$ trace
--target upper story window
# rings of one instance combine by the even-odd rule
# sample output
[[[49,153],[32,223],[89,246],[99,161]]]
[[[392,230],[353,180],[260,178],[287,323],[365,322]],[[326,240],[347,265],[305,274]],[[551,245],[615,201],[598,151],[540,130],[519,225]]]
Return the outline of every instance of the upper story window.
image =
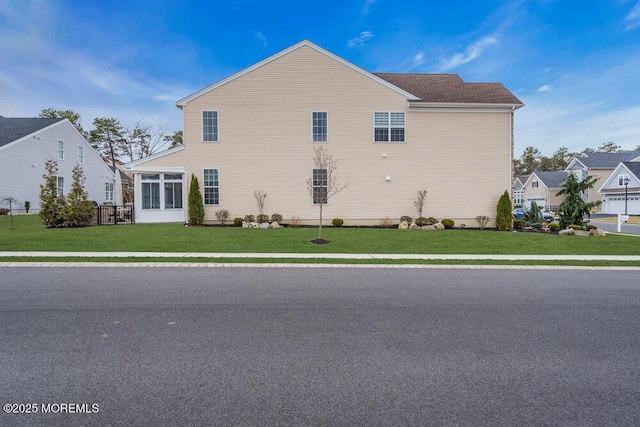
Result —
[[[627,174],[622,174],[618,175],[618,186],[622,187],[623,186],[625,185],[625,180],[626,178],[628,184],[629,180],[629,175]]]
[[[204,205],[220,205],[220,196],[219,173],[219,169],[204,169],[203,183],[204,193]]]
[[[539,184],[539,182],[537,181],[533,181],[532,184],[532,188],[538,188]]]
[[[202,111],[202,140],[205,142],[218,142],[218,111]]]
[[[84,147],[82,146],[77,146],[77,163],[80,164],[84,164]]]
[[[405,112],[374,112],[374,140],[377,142],[405,142]]]
[[[64,141],[60,140],[57,140],[57,159],[60,160],[64,160]]]
[[[327,112],[312,112],[312,124],[313,142],[328,142],[328,125]]]

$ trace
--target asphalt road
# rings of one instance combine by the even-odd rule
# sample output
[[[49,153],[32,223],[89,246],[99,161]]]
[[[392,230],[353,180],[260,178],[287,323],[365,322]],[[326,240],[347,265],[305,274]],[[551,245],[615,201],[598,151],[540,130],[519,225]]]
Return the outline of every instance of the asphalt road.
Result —
[[[8,408],[15,411],[38,410],[30,414],[0,414],[0,425],[317,425],[322,426],[397,425],[639,425],[640,419],[640,282],[637,271],[504,270],[268,268],[178,268],[172,269],[120,268],[0,268],[0,403],[26,404]]]

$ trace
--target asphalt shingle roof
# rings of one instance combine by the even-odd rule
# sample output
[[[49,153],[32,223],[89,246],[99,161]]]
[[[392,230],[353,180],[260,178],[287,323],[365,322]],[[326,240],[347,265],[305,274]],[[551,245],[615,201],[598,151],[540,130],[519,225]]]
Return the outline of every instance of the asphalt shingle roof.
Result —
[[[7,118],[0,116],[0,146],[2,146],[10,143],[25,136],[38,131],[64,119],[60,118]]]
[[[632,151],[617,153],[589,153],[576,159],[589,168],[608,168],[613,169],[618,166],[619,163],[624,162],[629,162],[638,157],[640,157],[640,151]]]
[[[564,171],[536,171],[535,173],[538,178],[542,181],[547,188],[559,188],[563,184],[567,177],[568,173]]]
[[[456,74],[417,74],[395,73],[372,73],[376,76],[420,98],[419,102],[444,103],[514,104],[519,105],[524,104],[500,83],[466,83]]]
[[[637,177],[640,178],[640,162],[623,162],[624,166],[632,173]]]

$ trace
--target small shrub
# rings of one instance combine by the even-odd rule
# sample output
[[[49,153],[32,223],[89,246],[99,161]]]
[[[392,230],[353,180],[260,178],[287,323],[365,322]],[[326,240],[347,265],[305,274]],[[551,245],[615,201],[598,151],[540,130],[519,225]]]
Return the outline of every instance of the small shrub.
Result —
[[[461,223],[459,227],[460,229],[464,229],[466,228],[466,224],[462,223],[462,225]]]
[[[344,222],[341,218],[334,218],[332,221],[332,225],[335,227],[342,227],[342,226]]]
[[[424,217],[419,217],[415,219],[415,224],[420,227],[427,225],[431,225],[429,224],[428,223],[428,219]]]
[[[449,219],[443,219],[441,222],[445,228],[446,229],[451,229],[453,228],[455,223],[453,220]]]
[[[30,208],[30,203],[29,201],[25,201],[24,204],[25,211],[28,215]]]
[[[439,222],[436,218],[432,217],[429,217],[428,216],[426,225],[434,225]]]
[[[255,218],[254,215],[246,215],[245,214],[244,221],[248,223],[253,222],[255,222]]]
[[[413,218],[411,216],[407,216],[405,215],[400,218],[400,222],[404,222],[405,220],[409,225],[412,222]]]
[[[560,228],[560,224],[556,222],[550,222],[548,226],[550,230],[550,231],[554,232],[559,230]]]
[[[265,214],[258,214],[256,218],[257,222],[262,224],[263,223],[268,223],[269,221],[269,216]]]
[[[526,221],[522,219],[520,220],[515,220],[514,223],[514,228],[518,230],[523,230],[526,226]]]
[[[9,211],[9,209],[4,208],[0,208],[0,216],[4,216],[8,215]]]
[[[243,218],[237,217],[233,219],[234,226],[239,227],[241,227],[243,222]]]
[[[302,222],[300,218],[296,216],[292,216],[290,219],[290,226],[293,228],[298,228],[302,226]]]
[[[230,215],[229,210],[225,209],[221,209],[217,211],[216,210],[215,214],[220,223],[220,224],[224,226],[227,220],[228,222]]]
[[[488,216],[480,215],[475,218],[480,228],[480,229],[484,229],[485,227],[488,223],[490,219]]]
[[[532,223],[531,226],[532,227],[537,230],[540,230],[541,229],[543,224],[538,222],[539,223]]]
[[[596,225],[590,224],[586,226],[586,230],[588,231],[598,229],[598,227]]]
[[[276,213],[271,216],[271,221],[274,222],[282,223],[283,219],[282,215]]]
[[[393,225],[392,220],[388,217],[386,217],[382,219],[380,225],[384,228],[389,228]]]
[[[568,227],[568,228],[576,231],[581,230],[582,230],[582,227],[579,225],[574,224],[570,224]]]

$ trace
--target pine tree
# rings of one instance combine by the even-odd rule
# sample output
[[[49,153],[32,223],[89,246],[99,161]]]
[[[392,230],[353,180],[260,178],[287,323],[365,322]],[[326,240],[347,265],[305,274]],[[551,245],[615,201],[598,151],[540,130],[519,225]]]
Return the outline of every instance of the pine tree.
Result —
[[[71,189],[67,197],[67,203],[64,212],[65,225],[71,227],[83,227],[89,225],[93,217],[94,209],[92,202],[88,198],[88,194],[84,187],[86,178],[80,165],[76,164],[73,170],[73,180]]]
[[[66,201],[63,195],[59,195],[57,187],[58,169],[57,163],[54,159],[50,159],[45,162],[45,169],[46,173],[43,176],[45,183],[40,186],[40,208],[39,215],[44,225],[48,228],[61,227],[64,223],[64,212]]]
[[[594,186],[598,179],[593,176],[588,176],[580,182],[574,174],[569,174],[557,195],[566,195],[565,199],[560,205],[557,211],[560,217],[559,222],[561,227],[565,228],[573,224],[581,226],[584,224],[584,215],[590,217],[590,213],[592,209],[601,204],[601,201],[591,202],[588,203],[583,199],[582,194]]]
[[[508,231],[512,230],[513,226],[513,218],[511,198],[508,192],[509,191],[505,191],[498,201],[497,207],[496,224],[499,231]]]
[[[199,183],[197,177],[192,174],[189,192],[188,201],[188,211],[189,225],[202,225],[204,218],[204,207],[202,195],[200,191]]]

